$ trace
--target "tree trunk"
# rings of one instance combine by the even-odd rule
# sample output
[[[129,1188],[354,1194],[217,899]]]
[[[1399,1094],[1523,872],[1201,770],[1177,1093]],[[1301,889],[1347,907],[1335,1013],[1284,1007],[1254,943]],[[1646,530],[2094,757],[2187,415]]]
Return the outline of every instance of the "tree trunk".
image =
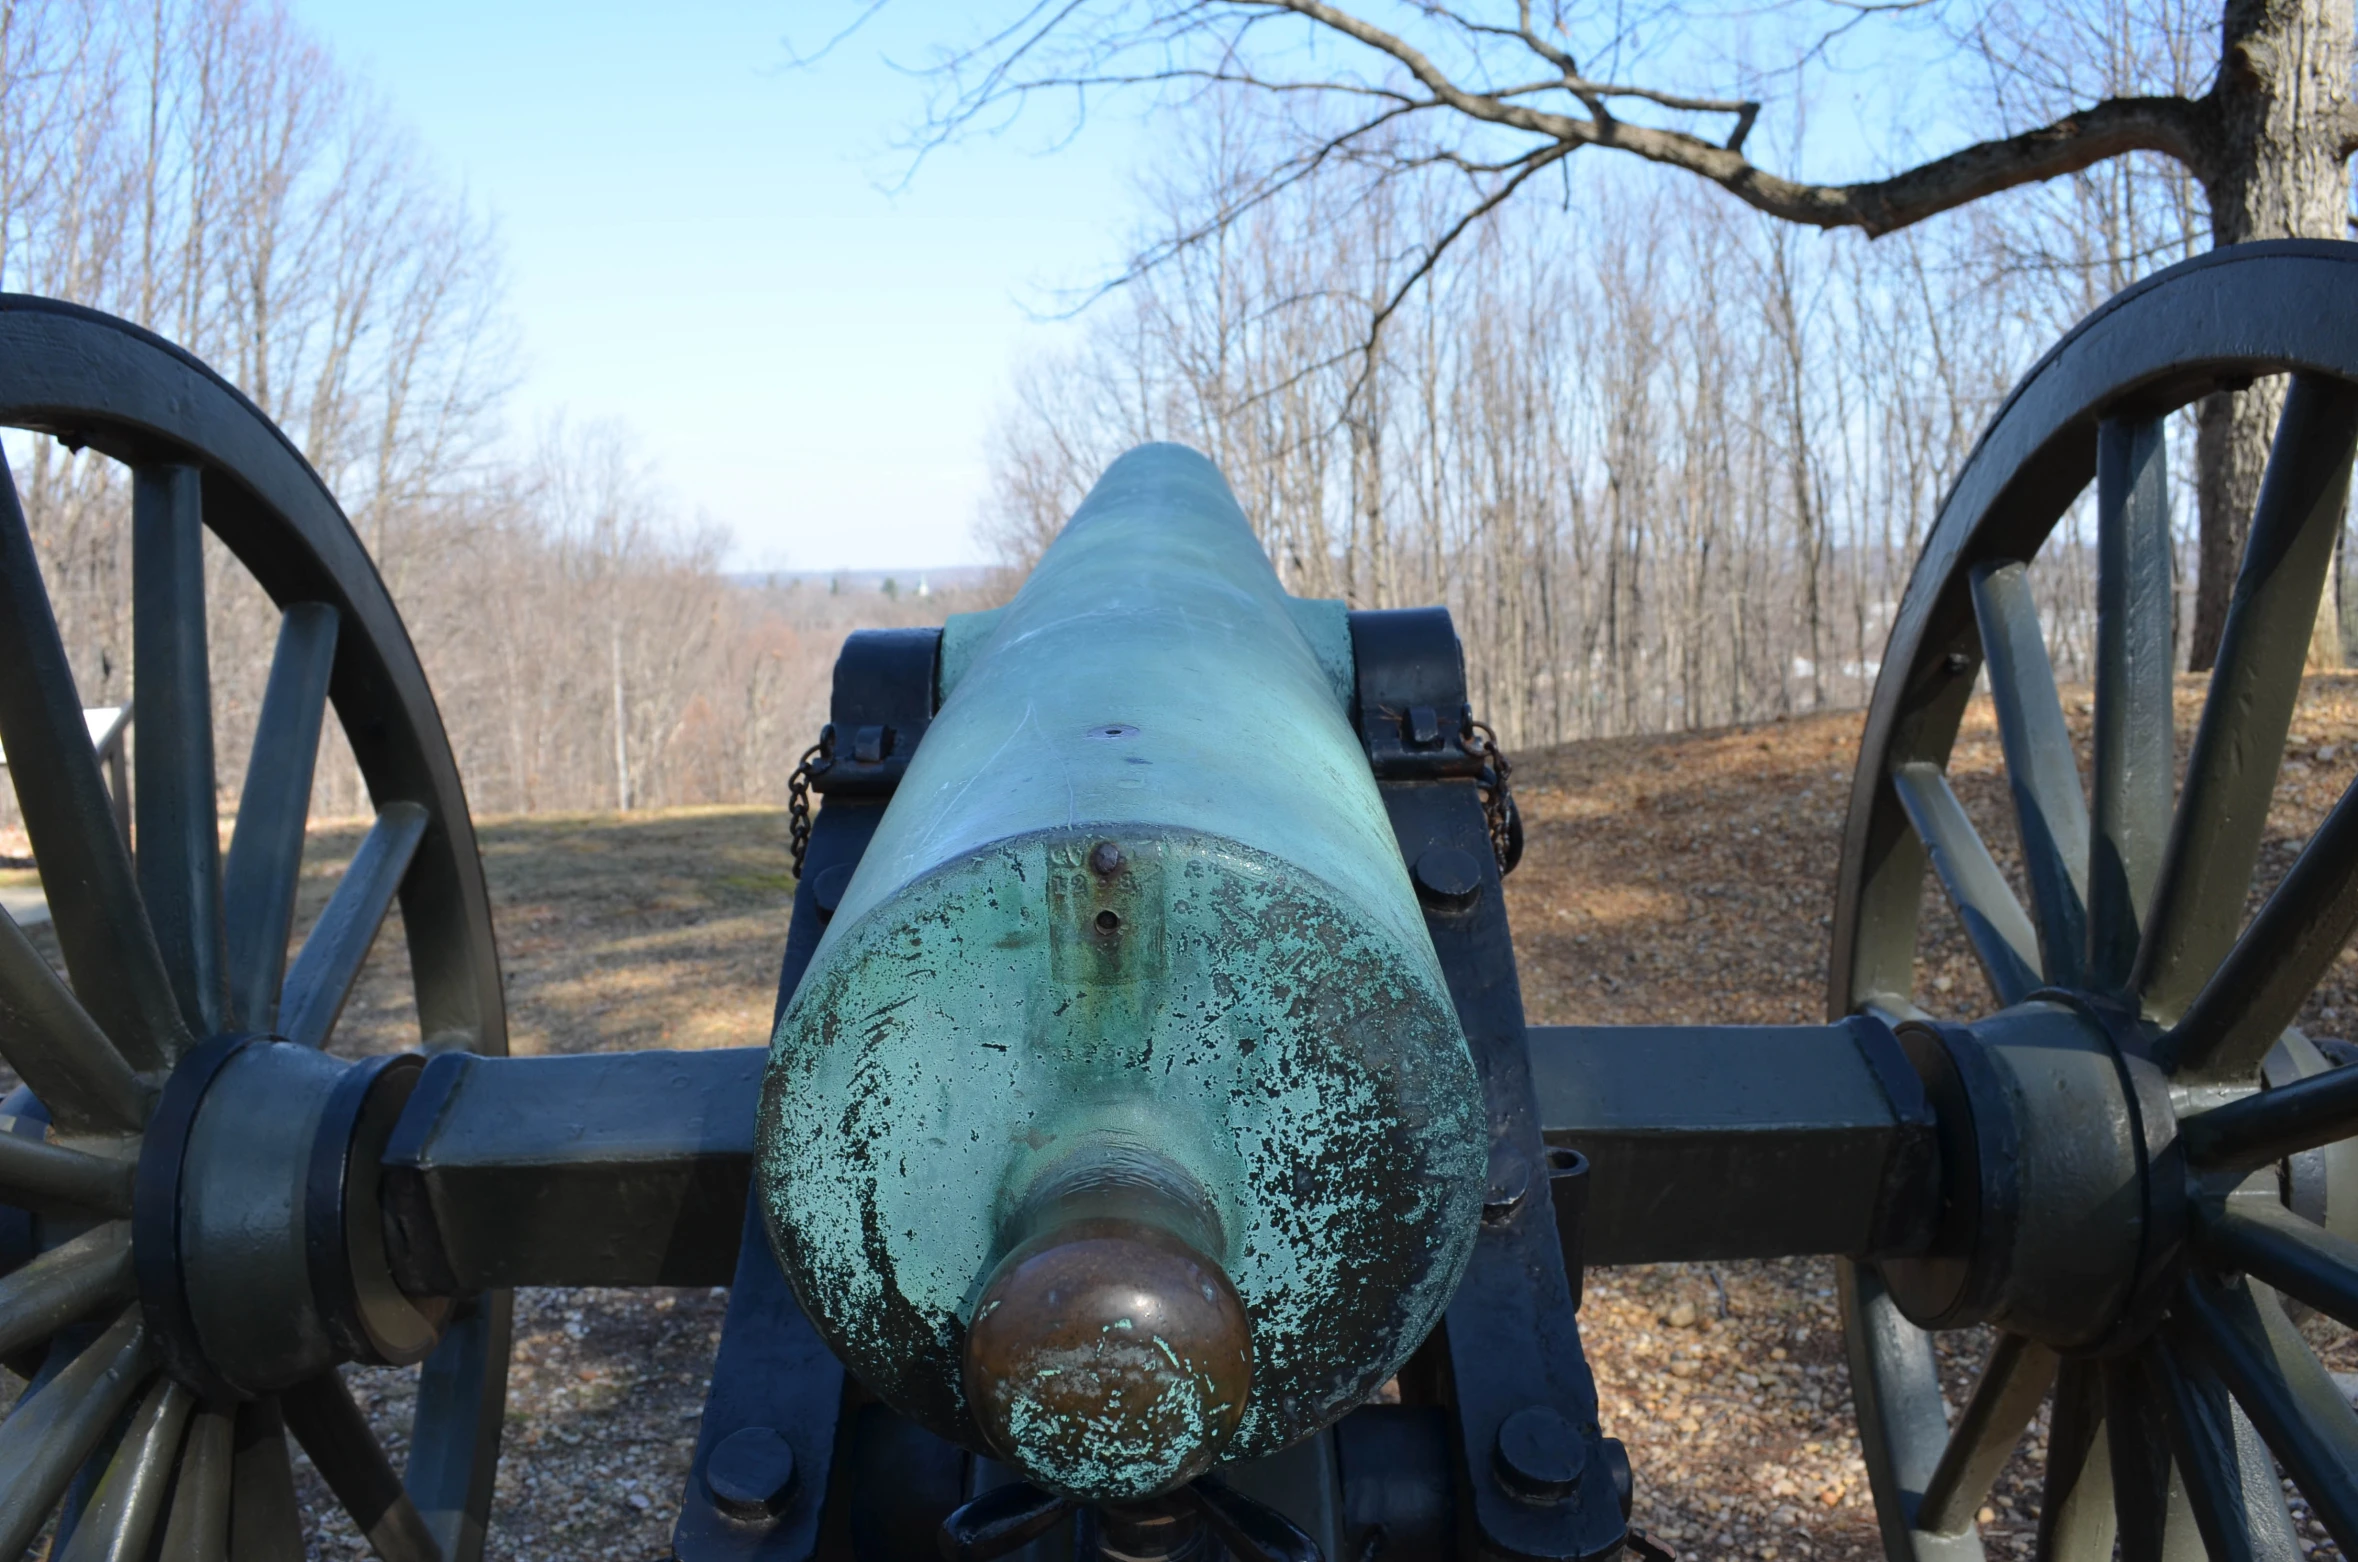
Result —
[[[2353,0],[2229,0],[2222,14],[2222,66],[2212,98],[2215,131],[2204,179],[2216,245],[2292,237],[2339,238],[2348,223],[2349,183],[2340,145],[2351,95]],[[2204,671],[2215,662],[2234,579],[2286,387],[2274,380],[2206,397],[2198,408],[2199,575],[2189,666]],[[2312,666],[2341,666],[2338,594],[2328,579],[2310,652]]]

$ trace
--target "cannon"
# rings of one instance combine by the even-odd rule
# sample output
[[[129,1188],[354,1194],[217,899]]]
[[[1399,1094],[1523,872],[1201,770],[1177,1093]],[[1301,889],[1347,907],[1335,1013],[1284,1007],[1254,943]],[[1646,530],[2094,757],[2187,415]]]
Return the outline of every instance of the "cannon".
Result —
[[[2358,1544],[2358,1415],[2292,1321],[2303,1308],[2358,1326],[2358,1078],[2293,1023],[2358,923],[2358,795],[2341,799],[2255,912],[2244,910],[2358,437],[2358,245],[2284,242],[2222,250],[2131,287],[2060,341],[2004,403],[1945,500],[1899,609],[1866,722],[1839,862],[1824,1025],[1527,1025],[1499,886],[1521,848],[1503,757],[1474,717],[1449,616],[1288,598],[1210,464],[1172,446],[1117,461],[1010,604],[933,629],[856,633],[839,657],[768,1047],[510,1059],[489,909],[458,773],[409,638],[349,525],[290,443],[217,375],[146,331],[63,303],[0,299],[0,418],[129,467],[139,710],[133,852],[113,814],[13,487],[0,494],[0,740],[51,899],[65,978],[0,917],[0,1051],[23,1085],[0,1106],[0,1359],[31,1384],[0,1425],[0,1558],[300,1558],[290,1436],[387,1562],[472,1562],[484,1552],[515,1286],[727,1285],[727,1314],[673,1542],[679,1562],[1117,1557],[1286,1562],[1660,1555],[1627,1524],[1636,1470],[1589,1375],[1577,1319],[1586,1265],[1835,1254],[1852,1384],[1886,1554],[1910,1562],[1979,1557],[1974,1513],[2036,1414],[2048,1410],[2042,1558],[2295,1557],[2281,1474],[2346,1550]],[[2167,417],[2199,396],[2275,372],[2292,379],[2198,731],[2174,754]],[[284,614],[234,831],[219,847],[200,542],[209,529]],[[2092,483],[2098,523],[2094,764],[2082,779],[2023,571]],[[316,750],[332,712],[365,776],[377,818],[301,948],[287,952]],[[350,1060],[327,1048],[359,967],[396,902],[421,1024],[415,1050]],[[1944,773],[1968,696],[1986,676],[2012,788],[2026,906]],[[1913,971],[1928,882],[1963,923],[1992,997],[1967,1016],[1918,1006]],[[338,1374],[350,1362],[415,1367],[416,1414],[398,1470]],[[1952,1417],[1934,1371],[1937,1334],[1993,1327],[1981,1380]]]

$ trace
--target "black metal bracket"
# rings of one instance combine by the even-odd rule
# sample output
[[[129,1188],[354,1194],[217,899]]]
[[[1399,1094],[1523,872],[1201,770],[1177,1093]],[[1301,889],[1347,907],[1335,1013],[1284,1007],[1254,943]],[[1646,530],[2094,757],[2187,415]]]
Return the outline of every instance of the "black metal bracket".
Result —
[[[1466,708],[1462,653],[1445,609],[1352,614],[1359,706],[1355,716],[1481,1079],[1491,1127],[1490,1184],[1472,1258],[1443,1324],[1452,1379],[1461,1531],[1470,1531],[1468,1553],[1550,1561],[1607,1557],[1624,1543],[1630,1500],[1629,1466],[1620,1444],[1601,1435],[1594,1382],[1579,1341],[1577,1303],[1552,1197],[1552,1166],[1542,1140],[1509,927],[1477,787],[1445,743],[1426,744],[1420,711],[1460,713]]]
[[[1483,772],[1484,758],[1468,750],[1464,741],[1472,715],[1467,695],[1462,649],[1445,607],[1354,611],[1348,618],[1355,663],[1355,722],[1378,782],[1476,778]]]
[[[832,740],[812,769],[812,788],[830,796],[889,799],[929,726],[933,715],[941,632],[938,628],[859,630],[848,636],[835,665],[830,717]]]

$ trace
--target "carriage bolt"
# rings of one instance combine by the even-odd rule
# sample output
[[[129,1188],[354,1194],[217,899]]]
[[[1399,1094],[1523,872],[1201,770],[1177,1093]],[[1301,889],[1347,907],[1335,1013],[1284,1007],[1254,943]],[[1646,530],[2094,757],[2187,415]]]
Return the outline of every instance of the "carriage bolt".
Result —
[[[1500,1426],[1495,1443],[1494,1465],[1502,1484],[1519,1499],[1536,1504],[1554,1504],[1571,1495],[1579,1485],[1586,1452],[1577,1431],[1568,1419],[1549,1405],[1528,1405],[1514,1412]]]
[[[839,905],[852,876],[852,865],[838,863],[819,872],[812,880],[813,903],[822,917],[831,918]]]
[[[1456,847],[1436,846],[1420,854],[1414,865],[1413,874],[1420,895],[1428,904],[1445,909],[1462,909],[1471,905],[1482,890],[1481,867],[1470,853]]]
[[[1112,841],[1099,842],[1092,852],[1089,859],[1090,868],[1101,877],[1109,877],[1119,871],[1124,865],[1125,859],[1120,847]]]
[[[758,1426],[743,1428],[731,1434],[712,1450],[705,1467],[705,1482],[717,1509],[726,1517],[741,1524],[768,1526],[782,1517],[792,1495],[796,1472],[793,1450],[772,1427]]]

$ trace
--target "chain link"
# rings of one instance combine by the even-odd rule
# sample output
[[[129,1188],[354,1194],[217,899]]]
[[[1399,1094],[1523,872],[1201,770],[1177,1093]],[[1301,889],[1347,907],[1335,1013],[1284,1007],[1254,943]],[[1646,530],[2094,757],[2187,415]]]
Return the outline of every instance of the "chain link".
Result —
[[[789,813],[790,847],[793,871],[797,881],[802,877],[812,826],[810,787],[812,777],[827,767],[832,758],[834,742],[834,727],[829,723],[822,730],[819,740],[802,755],[789,780]]]
[[[1468,719],[1461,740],[1466,752],[1484,762],[1478,784],[1489,838],[1501,877],[1511,872],[1521,857],[1523,841],[1519,812],[1510,788],[1511,765],[1488,724]]]

